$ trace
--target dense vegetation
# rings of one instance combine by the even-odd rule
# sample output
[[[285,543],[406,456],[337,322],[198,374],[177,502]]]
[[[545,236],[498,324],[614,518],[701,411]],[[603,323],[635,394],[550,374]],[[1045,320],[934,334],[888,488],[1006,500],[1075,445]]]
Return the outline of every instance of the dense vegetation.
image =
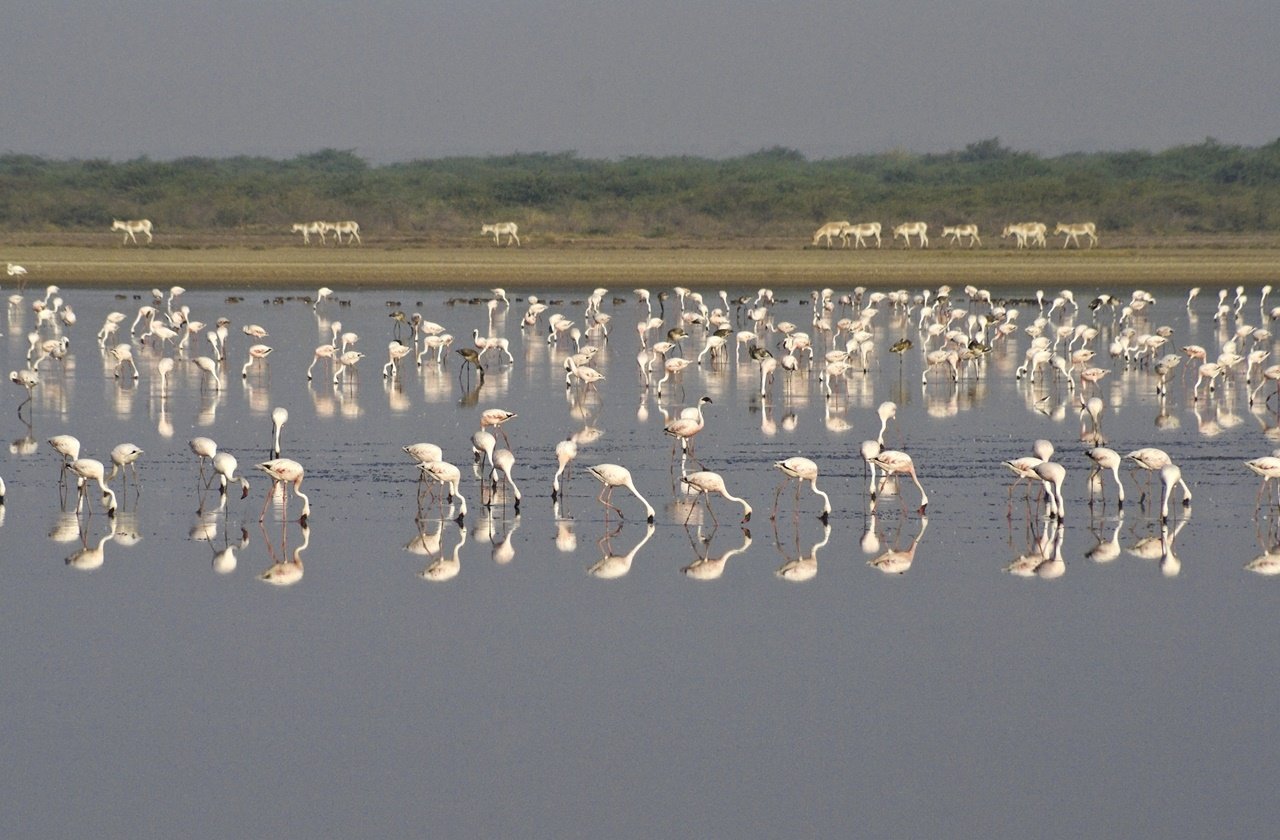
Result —
[[[1049,158],[1009,149],[993,138],[944,154],[887,153],[810,161],[794,150],[775,148],[728,160],[683,157],[587,160],[570,153],[448,158],[373,166],[350,151],[326,150],[283,161],[257,157],[63,161],[13,154],[0,156],[0,220],[10,231],[100,231],[115,218],[151,217],[160,231],[277,232],[300,220],[352,218],[373,235],[427,241],[478,235],[480,222],[511,218],[546,239],[588,236],[679,237],[788,237],[808,235],[817,224],[830,219],[879,220],[887,225],[916,217],[937,225],[974,221],[989,231],[1015,219],[1038,218],[1047,222],[1094,219],[1102,230],[1150,233],[1271,231],[1280,228],[1280,140],[1258,148],[1225,145],[1212,140],[1158,152],[1134,151],[1075,154]]]

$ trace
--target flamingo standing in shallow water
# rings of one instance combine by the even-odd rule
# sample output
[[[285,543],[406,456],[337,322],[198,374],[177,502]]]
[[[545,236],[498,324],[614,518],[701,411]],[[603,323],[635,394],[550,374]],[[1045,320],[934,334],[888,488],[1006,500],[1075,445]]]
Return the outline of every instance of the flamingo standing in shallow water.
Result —
[[[1268,488],[1272,480],[1280,479],[1280,457],[1274,456],[1259,457],[1245,462],[1245,466],[1263,479],[1257,495],[1257,504],[1255,510],[1261,507],[1263,494]]]
[[[1049,516],[1060,521],[1065,518],[1065,506],[1062,494],[1062,485],[1065,479],[1066,472],[1065,467],[1056,462],[1044,461],[1034,467],[1033,470],[1042,482],[1049,504]]]
[[[288,411],[283,407],[275,407],[272,412],[272,427],[273,441],[272,454],[273,458],[279,458],[281,454],[280,438],[283,425],[288,421],[289,415]]]
[[[299,522],[305,526],[310,513],[309,497],[300,490],[304,475],[304,468],[296,461],[285,458],[276,458],[255,465],[255,467],[270,476],[273,480],[260,515],[260,522],[264,520],[267,508],[277,488],[281,487],[286,512],[287,504],[288,484],[292,484],[294,495],[302,499],[304,505]]]
[[[114,517],[117,505],[116,495],[107,485],[105,481],[105,468],[102,462],[94,459],[80,458],[65,466],[79,477],[79,492],[76,510],[78,514],[87,493],[87,482],[96,481],[102,492],[103,503],[107,513],[108,517]]]
[[[823,511],[819,518],[826,524],[831,510],[831,504],[829,496],[815,485],[818,474],[818,468],[815,462],[799,455],[774,463],[775,468],[784,473],[785,478],[779,485],[775,493],[775,501],[771,518],[776,519],[777,508],[781,491],[792,478],[796,480],[796,496],[798,501],[800,487],[803,482],[808,481],[814,493],[821,496],[824,500]]]
[[[570,464],[576,457],[578,453],[577,443],[571,439],[558,442],[555,449],[558,464],[558,468],[553,479],[552,501],[556,501],[560,493],[560,476],[566,473]]]
[[[242,487],[241,499],[246,498],[249,492],[249,484],[243,476],[238,477],[234,474],[239,464],[233,455],[226,452],[218,452],[213,458],[213,468],[220,481],[220,494],[225,497],[229,482],[239,482]]]
[[[436,461],[425,463],[419,463],[419,468],[423,474],[431,477],[438,482],[447,485],[449,489],[448,500],[451,504],[454,497],[458,498],[460,502],[460,512],[457,518],[459,522],[465,517],[467,510],[466,499],[460,492],[459,488],[461,473],[457,467],[447,462],[441,461]]]
[[[203,373],[213,380],[215,391],[221,392],[222,388],[222,382],[218,373],[217,364],[213,359],[207,356],[199,356],[192,361]]]
[[[511,473],[515,460],[514,454],[509,449],[500,449],[493,453],[494,473],[501,472],[511,489],[514,500],[514,510],[518,515],[522,496],[517,486]],[[493,490],[496,490],[496,476],[495,474]]]
[[[606,508],[614,510],[621,516],[621,510],[610,503],[611,492],[618,487],[627,487],[645,507],[648,523],[653,524],[655,516],[655,511],[649,503],[639,492],[634,485],[630,471],[625,468],[615,464],[604,463],[588,467],[588,471],[601,482],[604,486],[598,499]]]
[[[1104,470],[1110,470],[1113,474],[1117,486],[1118,502],[1118,507],[1123,509],[1124,497],[1123,485],[1119,476],[1119,469],[1122,459],[1118,452],[1107,447],[1097,446],[1085,451],[1085,454],[1095,465],[1089,477],[1090,504],[1092,504],[1094,489],[1094,479]]]
[[[737,497],[728,492],[723,478],[717,473],[710,471],[697,471],[681,477],[682,482],[698,494],[706,504],[707,510],[711,514],[713,522],[717,521],[709,500],[709,494],[718,493],[728,500],[736,502],[742,506],[743,512],[742,523],[749,521],[753,511],[750,505],[743,499]],[[689,513],[686,519],[686,525],[696,506],[696,501],[690,506]]]
[[[1181,474],[1180,468],[1176,465],[1171,463],[1163,467],[1160,472],[1162,484],[1162,501],[1161,514],[1162,522],[1167,523],[1169,515],[1169,501],[1175,486],[1180,486],[1183,491],[1182,503],[1184,508],[1189,507],[1191,498]]]
[[[892,450],[884,450],[873,459],[873,463],[886,477],[902,473],[909,474],[921,494],[921,503],[918,511],[921,516],[925,515],[928,502],[927,495],[917,476],[915,467],[910,455],[904,452]]]
[[[118,471],[124,473],[127,468],[132,471],[136,487],[139,481],[135,462],[140,458],[144,451],[135,444],[131,443],[122,443],[112,449],[110,456],[113,466],[111,471],[106,480],[111,481]]]
[[[274,348],[264,344],[254,344],[249,348],[248,355],[248,359],[242,367],[242,379],[247,379],[248,373],[251,367],[259,360],[265,361]]]
[[[503,436],[504,441],[509,449],[510,444],[504,430],[501,428],[504,423],[517,417],[517,413],[495,408],[483,411],[480,418],[480,424],[482,431],[491,426],[495,428]]]

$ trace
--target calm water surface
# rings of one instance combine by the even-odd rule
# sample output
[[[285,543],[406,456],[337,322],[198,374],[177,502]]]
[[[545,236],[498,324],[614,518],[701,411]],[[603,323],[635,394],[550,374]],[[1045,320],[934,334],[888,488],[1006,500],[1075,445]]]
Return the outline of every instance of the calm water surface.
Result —
[[[990,353],[980,376],[920,385],[924,339],[910,318],[883,305],[873,324],[881,352],[826,400],[809,364],[761,400],[755,363],[693,367],[659,399],[639,385],[635,295],[620,288],[604,299],[614,332],[593,363],[608,379],[588,393],[562,384],[569,339],[549,348],[544,328],[520,330],[524,293],[493,322],[515,359],[460,381],[457,353],[442,366],[406,364],[398,384],[380,378],[398,307],[444,325],[463,347],[489,316],[463,292],[366,292],[320,309],[276,291],[185,293],[193,319],[233,321],[223,392],[202,390],[199,370],[180,360],[162,398],[153,350],[136,346],[141,379],[116,381],[93,336],[110,310],[129,313],[120,335],[149,296],[64,289],[78,317],[64,369],[46,360],[32,404],[15,411],[25,391],[7,383],[0,413],[8,498],[0,528],[3,746],[1,834],[13,837],[451,837],[858,836],[897,837],[1268,836],[1280,813],[1268,787],[1280,750],[1272,724],[1278,639],[1276,581],[1244,567],[1276,544],[1274,512],[1254,513],[1258,482],[1240,463],[1276,447],[1276,400],[1250,408],[1243,381],[1195,401],[1179,367],[1162,402],[1151,371],[1108,358],[1113,313],[1097,317],[1104,437],[1120,453],[1153,444],[1174,455],[1195,498],[1162,528],[1157,504],[1140,505],[1141,480],[1123,471],[1129,503],[1118,517],[1113,487],[1090,509],[1078,397],[1060,384],[1014,380],[1031,338],[1020,332]],[[61,432],[79,436],[84,455],[101,459],[124,440],[142,446],[141,490],[123,491],[115,525],[98,508],[77,518],[58,490],[59,458],[44,441]],[[757,511],[744,528],[732,503],[712,501],[719,524],[678,496],[663,414],[712,396],[695,453]],[[1216,350],[1237,324],[1262,325],[1255,289],[1238,319],[1214,320],[1217,287],[1208,279],[1189,319],[1183,290],[1163,291],[1134,328],[1173,327],[1167,351],[1195,342]],[[900,405],[886,441],[911,452],[931,501],[924,521],[909,482],[870,515],[859,442],[877,435],[876,406],[890,398]],[[524,499],[518,516],[506,499],[485,510],[468,443],[482,409],[518,411],[506,426]],[[1032,513],[1001,462],[1027,453],[1036,438],[1051,439],[1068,471],[1062,528]],[[268,486],[251,465],[269,456],[272,407],[287,407],[283,454],[304,464],[313,513],[306,528],[271,505],[259,524]],[[419,521],[415,470],[400,446],[435,441],[462,470],[470,511],[460,527],[429,503]],[[250,475],[249,499],[203,490],[188,439],[212,436]],[[337,318],[366,354],[351,382],[333,388],[325,361],[310,385],[303,374]],[[585,464],[623,463],[658,511],[652,529],[625,489],[613,496],[626,518],[606,517]],[[828,527],[812,492],[784,492],[771,522],[778,458],[811,456],[834,506]],[[24,305],[0,332],[0,367],[23,368],[34,317]],[[560,506],[550,500],[554,443],[574,434],[582,451]],[[780,292],[772,316],[813,332],[808,292]],[[274,352],[242,381],[247,322],[265,326]],[[541,289],[551,308],[583,324],[584,294]],[[290,586],[271,586],[258,576],[297,558],[306,572]],[[701,331],[690,329],[683,356],[701,350]],[[886,347],[906,335],[916,346],[899,357]],[[1086,306],[1066,323],[1096,323]],[[1024,327],[1040,310],[1018,303]]]

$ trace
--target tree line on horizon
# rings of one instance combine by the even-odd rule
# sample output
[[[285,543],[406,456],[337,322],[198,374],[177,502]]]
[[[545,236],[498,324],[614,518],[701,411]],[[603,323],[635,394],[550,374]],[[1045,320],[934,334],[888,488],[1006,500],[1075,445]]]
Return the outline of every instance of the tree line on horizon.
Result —
[[[326,149],[285,160],[251,157],[107,160],[54,160],[26,154],[0,154],[0,219],[9,231],[98,231],[120,218],[151,218],[158,232],[287,233],[292,223],[321,219],[355,219],[369,233],[410,241],[479,236],[481,223],[511,220],[547,239],[598,236],[695,238],[810,237],[815,227],[830,220],[898,222],[921,219],[937,226],[976,222],[985,233],[1028,218],[1053,223],[1095,220],[1100,231],[1140,234],[1264,232],[1280,229],[1280,139],[1260,147],[1229,146],[1213,139],[1165,150],[1079,153],[1050,157],[1010,149],[992,137],[946,153],[919,154],[896,151],[811,161],[789,148],[775,147],[727,160],[685,156],[585,159],[572,152],[443,158],[374,165],[349,150]]]

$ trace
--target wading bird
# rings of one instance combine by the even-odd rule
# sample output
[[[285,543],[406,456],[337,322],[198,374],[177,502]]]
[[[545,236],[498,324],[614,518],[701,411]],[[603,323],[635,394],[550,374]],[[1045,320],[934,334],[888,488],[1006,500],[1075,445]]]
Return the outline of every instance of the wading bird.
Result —
[[[814,493],[822,497],[824,501],[823,510],[819,518],[826,524],[831,510],[831,504],[829,496],[815,485],[818,474],[818,468],[815,462],[807,458],[799,456],[795,456],[781,461],[775,462],[774,467],[782,472],[785,477],[775,492],[775,500],[771,517],[775,520],[781,491],[792,479],[796,479],[796,499],[798,504],[800,487],[803,482],[808,481]]]
[[[305,526],[310,513],[309,497],[300,490],[304,475],[304,468],[296,461],[285,458],[277,458],[254,465],[256,469],[260,470],[272,478],[273,482],[269,490],[260,515],[260,522],[265,520],[266,510],[278,487],[281,491],[283,509],[287,514],[288,485],[292,484],[294,495],[303,500],[303,508],[299,522]]]
[[[627,487],[645,507],[648,522],[652,524],[655,517],[654,509],[635,487],[630,471],[625,468],[615,464],[604,463],[588,467],[588,471],[601,482],[604,486],[598,499],[607,509],[612,509],[621,516],[623,512],[610,502],[612,491],[618,487]]]
[[[728,500],[736,502],[742,506],[743,510],[742,522],[748,522],[752,514],[752,508],[745,500],[737,497],[728,492],[723,478],[717,473],[710,471],[698,471],[682,476],[681,481],[698,494],[705,503],[708,511],[712,515],[713,522],[717,521],[709,500],[709,494],[718,493]],[[686,525],[696,506],[696,501],[690,506],[689,513],[686,519]]]

